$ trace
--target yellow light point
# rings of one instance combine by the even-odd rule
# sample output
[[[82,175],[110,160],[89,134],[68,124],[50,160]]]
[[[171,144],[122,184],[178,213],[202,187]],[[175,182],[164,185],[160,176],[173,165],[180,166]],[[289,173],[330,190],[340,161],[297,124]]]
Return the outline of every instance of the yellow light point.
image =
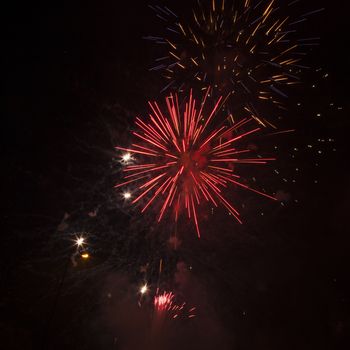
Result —
[[[224,12],[225,6],[225,0],[222,0],[222,7],[221,8],[222,12]]]
[[[81,257],[84,259],[88,259],[90,257],[88,253],[84,253],[80,255],[82,256]]]
[[[214,13],[215,11],[215,0],[212,0],[212,6]]]

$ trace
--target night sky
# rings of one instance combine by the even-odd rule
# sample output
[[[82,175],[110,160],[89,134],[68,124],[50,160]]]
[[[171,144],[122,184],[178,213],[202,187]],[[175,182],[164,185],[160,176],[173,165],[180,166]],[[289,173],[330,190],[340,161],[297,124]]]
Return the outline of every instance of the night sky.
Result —
[[[240,190],[237,196],[245,224],[239,225],[222,210],[203,212],[203,235],[198,241],[193,226],[180,219],[174,243],[174,225],[166,221],[157,225],[151,212],[144,215],[130,206],[113,187],[121,178],[120,154],[114,148],[117,144],[128,145],[135,115],[147,115],[149,99],[164,99],[161,90],[165,83],[158,74],[149,70],[159,49],[142,37],[162,33],[163,28],[145,2],[109,1],[28,3],[13,2],[3,10],[5,26],[3,45],[4,107],[1,144],[3,166],[1,171],[2,223],[0,322],[1,349],[234,349],[241,350],[270,349],[348,349],[350,330],[350,298],[348,204],[350,193],[348,164],[349,97],[348,12],[344,1],[300,1],[299,6],[307,10],[326,8],[301,28],[303,34],[321,36],[321,44],[310,52],[305,61],[311,68],[305,73],[303,84],[290,90],[287,102],[288,111],[282,111],[281,129],[296,129],[295,133],[257,140],[255,144],[278,157],[275,164],[250,174],[247,167],[242,172],[250,179],[256,175],[258,183],[269,191],[278,194],[280,202],[274,203]],[[180,301],[196,306],[196,318],[168,322],[158,331],[151,330],[152,296],[157,285],[162,289],[174,291]],[[190,12],[192,0],[158,2],[167,5],[179,14]],[[86,237],[89,259],[84,260],[77,254],[74,240],[82,234]],[[145,281],[150,285],[150,293],[140,300],[139,290]],[[159,278],[159,261],[163,267]]]

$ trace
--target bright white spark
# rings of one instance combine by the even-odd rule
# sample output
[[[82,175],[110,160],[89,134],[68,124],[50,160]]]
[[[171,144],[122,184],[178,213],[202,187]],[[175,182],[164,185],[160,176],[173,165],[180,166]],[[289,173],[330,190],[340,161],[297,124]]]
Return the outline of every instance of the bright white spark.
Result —
[[[78,237],[76,240],[76,244],[79,248],[80,247],[85,243],[85,241],[84,237]]]
[[[148,291],[148,287],[146,283],[145,285],[140,288],[140,292],[142,295],[146,293]]]
[[[127,161],[131,160],[131,155],[128,151],[128,153],[123,154],[122,159],[124,162],[129,162]]]
[[[130,199],[131,197],[131,193],[130,192],[126,192],[123,194],[125,200],[126,199]]]

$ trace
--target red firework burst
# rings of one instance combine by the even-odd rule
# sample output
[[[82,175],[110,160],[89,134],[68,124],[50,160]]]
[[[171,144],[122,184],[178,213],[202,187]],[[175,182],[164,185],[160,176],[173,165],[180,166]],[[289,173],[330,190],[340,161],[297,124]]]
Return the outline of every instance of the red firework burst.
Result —
[[[241,131],[242,127],[246,128],[253,119],[252,117],[246,118],[230,126],[223,125],[215,126],[213,122],[223,101],[221,96],[208,114],[204,110],[206,101],[210,93],[208,88],[203,99],[198,105],[191,92],[185,107],[181,111],[177,95],[171,95],[166,98],[167,112],[163,113],[157,102],[149,102],[152,112],[149,116],[149,120],[145,121],[137,117],[135,123],[139,130],[132,133],[138,141],[129,148],[117,147],[117,149],[141,155],[141,163],[128,165],[123,169],[125,181],[115,186],[120,187],[132,184],[137,184],[137,197],[131,201],[134,205],[142,200],[142,213],[156,201],[160,206],[158,217],[158,223],[162,219],[168,208],[172,208],[177,222],[181,210],[186,209],[188,217],[194,221],[197,233],[200,238],[200,231],[198,221],[198,206],[204,201],[210,202],[216,207],[221,204],[241,223],[239,211],[224,197],[224,191],[228,190],[230,184],[238,186],[275,200],[275,198],[264,193],[251,188],[239,181],[240,176],[235,173],[234,165],[238,163],[251,164],[265,164],[274,158],[240,158],[250,151],[246,149],[238,149],[237,145],[241,139],[259,131],[259,127],[252,126],[249,130]],[[126,193],[125,198],[130,198],[130,193]]]
[[[174,300],[175,296],[172,292],[164,292],[161,294],[157,294],[154,298],[154,308],[158,316],[159,315],[160,316],[165,314],[169,314],[174,319],[179,317],[180,313],[184,313],[185,313],[188,318],[192,318],[195,317],[195,313],[194,313],[196,308],[194,307],[186,311],[188,312],[184,312],[186,303],[182,303],[181,305],[177,305]]]

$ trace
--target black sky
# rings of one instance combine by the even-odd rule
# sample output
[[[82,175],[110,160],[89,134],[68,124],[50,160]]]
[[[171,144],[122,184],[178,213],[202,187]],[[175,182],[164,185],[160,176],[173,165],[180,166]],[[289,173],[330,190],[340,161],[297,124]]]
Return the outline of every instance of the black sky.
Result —
[[[316,74],[310,74],[303,87],[291,93],[287,124],[298,127],[296,138],[278,139],[281,144],[280,165],[290,179],[296,164],[305,170],[296,186],[285,184],[278,178],[265,179],[268,187],[290,193],[291,199],[284,208],[263,204],[257,199],[252,200],[247,224],[240,228],[222,223],[226,216],[218,214],[215,221],[207,224],[208,235],[199,242],[191,232],[183,237],[180,251],[169,250],[166,238],[161,237],[168,227],[153,228],[149,217],[143,218],[117,203],[112,188],[118,177],[113,146],[121,141],[126,142],[133,116],[145,112],[147,100],[158,97],[162,83],[157,74],[148,71],[154,57],[154,47],[141,37],[162,31],[146,2],[93,1],[26,3],[14,2],[3,9],[5,27],[3,43],[3,62],[4,107],[1,145],[3,165],[1,186],[2,200],[2,230],[0,324],[1,343],[8,349],[127,349],[128,339],[148,324],[134,303],[133,293],[144,276],[138,269],[149,261],[149,278],[154,281],[160,256],[165,260],[164,285],[176,288],[189,300],[201,306],[197,323],[180,327],[181,340],[174,340],[172,332],[162,348],[203,349],[345,349],[350,331],[348,198],[350,194],[348,164],[348,139],[349,119],[348,86],[349,70],[347,5],[339,0],[330,2],[309,0],[299,4],[307,9],[327,7],[308,29],[321,34],[321,46],[310,55],[309,63],[329,74],[329,78],[316,80],[317,89],[312,88]],[[89,231],[93,260],[65,270],[71,254],[72,238],[75,231]],[[335,139],[334,144],[317,144],[323,152],[318,169],[307,170],[316,159],[306,152],[291,161],[289,150],[320,139]],[[190,276],[178,281],[180,261],[192,268]],[[169,3],[178,11],[189,11],[189,1],[182,0]],[[65,213],[70,213],[64,230],[59,226]],[[99,212],[95,219],[87,214],[97,208]],[[141,347],[144,337],[136,343],[131,349]]]

